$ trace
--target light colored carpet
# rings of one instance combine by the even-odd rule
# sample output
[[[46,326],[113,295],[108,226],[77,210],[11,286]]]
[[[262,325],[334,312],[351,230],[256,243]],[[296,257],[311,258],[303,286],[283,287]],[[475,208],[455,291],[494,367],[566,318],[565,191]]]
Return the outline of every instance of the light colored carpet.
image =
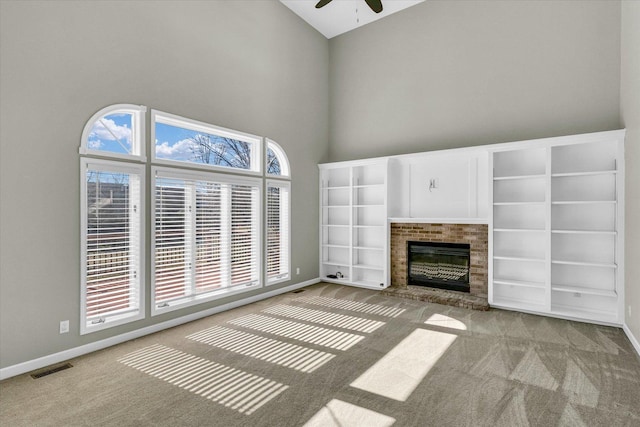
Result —
[[[109,348],[71,361],[74,367],[36,380],[26,374],[0,382],[0,426],[341,426],[640,426],[640,360],[620,329],[497,310],[484,312],[383,296],[374,291],[319,283],[298,294],[290,293]]]

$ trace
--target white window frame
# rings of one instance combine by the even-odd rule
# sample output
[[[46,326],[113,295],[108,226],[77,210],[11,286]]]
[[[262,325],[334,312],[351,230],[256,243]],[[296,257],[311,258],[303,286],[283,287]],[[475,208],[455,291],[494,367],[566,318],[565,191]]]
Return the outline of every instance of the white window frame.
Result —
[[[81,335],[128,323],[145,318],[145,237],[145,192],[146,186],[144,165],[107,160],[88,158],[81,158],[81,219],[80,223],[81,237],[81,307],[80,330]],[[86,175],[88,170],[97,170],[107,172],[124,173],[138,176],[139,182],[139,195],[135,209],[138,223],[138,230],[137,243],[139,247],[138,260],[136,271],[136,283],[138,298],[138,305],[137,312],[127,312],[104,315],[99,322],[95,323],[87,318],[86,304],[87,300],[87,229],[88,225],[87,214],[87,196],[88,198]]]
[[[265,138],[266,142],[265,159],[265,175],[271,178],[280,178],[284,179],[286,178],[290,179],[291,175],[291,171],[289,162],[287,157],[284,151],[280,145],[271,139]],[[281,172],[279,175],[273,174],[268,173],[268,155],[267,155],[269,148],[273,151],[279,161]]]
[[[151,159],[154,164],[165,165],[189,168],[194,168],[211,171],[232,172],[247,175],[262,175],[263,166],[261,161],[262,157],[262,138],[258,136],[213,125],[157,110],[151,109]],[[252,145],[250,163],[251,161],[251,169],[243,169],[226,166],[158,158],[156,155],[156,123],[160,123],[197,132],[201,132],[246,142]]]
[[[146,162],[145,147],[145,117],[147,109],[146,106],[130,104],[115,104],[104,108],[95,113],[86,123],[81,136],[81,145],[78,152],[82,155],[101,156],[115,159],[130,160]],[[132,114],[132,139],[131,154],[117,153],[89,148],[88,140],[92,130],[96,122],[105,116],[119,113]]]
[[[265,224],[265,231],[264,235],[265,247],[264,253],[265,265],[265,282],[267,286],[274,285],[291,279],[291,183],[286,180],[282,180],[266,179],[265,202],[265,214],[264,218]],[[283,225],[282,217],[280,228],[285,234],[284,238],[281,237],[280,246],[281,253],[280,254],[282,260],[284,255],[284,263],[286,263],[285,271],[273,278],[269,278],[268,265],[268,225],[269,217],[268,195],[269,187],[276,187],[287,190],[286,223]],[[282,199],[281,201],[281,209],[282,207]]]
[[[151,271],[152,280],[151,295],[151,315],[155,316],[164,313],[238,294],[263,287],[262,272],[262,262],[263,230],[263,199],[263,179],[258,177],[215,173],[157,166],[152,166],[152,180],[150,190],[152,194],[152,217],[155,218],[156,195],[156,184],[158,173],[163,177],[170,177],[178,179],[208,181],[229,184],[256,186],[258,190],[256,206],[258,210],[251,213],[257,217],[255,222],[258,229],[256,233],[257,240],[256,249],[256,282],[250,285],[238,285],[208,292],[189,296],[160,305],[155,300],[155,278],[156,270],[155,266],[156,250],[156,223],[153,219],[151,235],[152,266]]]

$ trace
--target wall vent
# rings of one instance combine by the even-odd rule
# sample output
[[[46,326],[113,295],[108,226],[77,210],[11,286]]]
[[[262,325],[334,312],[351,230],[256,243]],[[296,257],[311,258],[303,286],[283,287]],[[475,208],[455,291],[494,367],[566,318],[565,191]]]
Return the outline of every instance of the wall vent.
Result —
[[[38,379],[44,377],[69,368],[73,367],[74,366],[69,363],[65,363],[65,364],[47,368],[41,371],[31,374],[31,378]]]

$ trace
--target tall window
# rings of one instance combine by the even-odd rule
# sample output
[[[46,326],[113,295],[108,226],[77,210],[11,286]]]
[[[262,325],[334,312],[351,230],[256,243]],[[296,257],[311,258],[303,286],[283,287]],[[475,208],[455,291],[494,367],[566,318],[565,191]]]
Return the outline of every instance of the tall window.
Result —
[[[289,230],[290,202],[290,182],[267,181],[267,213],[266,217],[267,225],[267,240],[266,257],[267,283],[271,284],[290,279],[290,234]]]
[[[105,108],[94,115],[84,127],[80,152],[83,156],[81,160],[81,317],[80,332],[83,334],[139,319],[144,318],[144,203],[144,166],[139,163],[144,157],[144,107],[122,104]],[[107,157],[115,160],[93,159],[94,156]]]
[[[271,179],[267,180],[266,189],[267,194],[266,201],[267,210],[266,217],[266,270],[267,284],[274,284],[290,279],[290,257],[290,173],[289,162],[281,147],[273,141],[267,139],[266,173]]]
[[[218,296],[260,285],[260,221],[261,179],[255,178],[230,176],[210,173],[181,171],[165,168],[154,168],[154,200],[155,220],[153,230],[154,246],[154,288],[153,301],[154,313],[195,303]]]
[[[82,212],[82,245],[83,251],[82,278],[82,315],[81,332],[83,333],[143,317],[142,294],[142,257],[143,249],[142,236],[143,208],[141,195],[144,187],[144,167],[137,165],[122,165],[111,162],[88,159],[83,159],[82,166],[83,175],[82,188],[83,199]]]

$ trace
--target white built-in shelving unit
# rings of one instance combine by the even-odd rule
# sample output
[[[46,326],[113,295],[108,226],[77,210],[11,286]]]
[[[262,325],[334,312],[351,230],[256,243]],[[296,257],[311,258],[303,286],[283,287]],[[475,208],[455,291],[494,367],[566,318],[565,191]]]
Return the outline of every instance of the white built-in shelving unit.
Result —
[[[320,165],[320,197],[321,215],[320,238],[321,243],[320,266],[323,280],[375,289],[383,289],[389,285],[388,274],[389,255],[388,257],[387,192],[388,159],[383,160],[347,162]],[[330,275],[343,277],[330,279]]]
[[[623,277],[622,273],[623,229],[623,148],[624,130],[499,145],[493,151],[492,201],[493,213],[490,225],[490,254],[491,252],[489,298],[493,306],[611,324],[621,324],[623,312]]]
[[[489,223],[489,303],[495,307],[619,326],[623,322],[624,290],[624,217],[624,130],[620,130],[441,151],[320,165],[320,273],[323,280],[375,289],[389,287],[389,224],[393,222],[458,223]],[[343,276],[334,280],[327,276],[339,273]]]

